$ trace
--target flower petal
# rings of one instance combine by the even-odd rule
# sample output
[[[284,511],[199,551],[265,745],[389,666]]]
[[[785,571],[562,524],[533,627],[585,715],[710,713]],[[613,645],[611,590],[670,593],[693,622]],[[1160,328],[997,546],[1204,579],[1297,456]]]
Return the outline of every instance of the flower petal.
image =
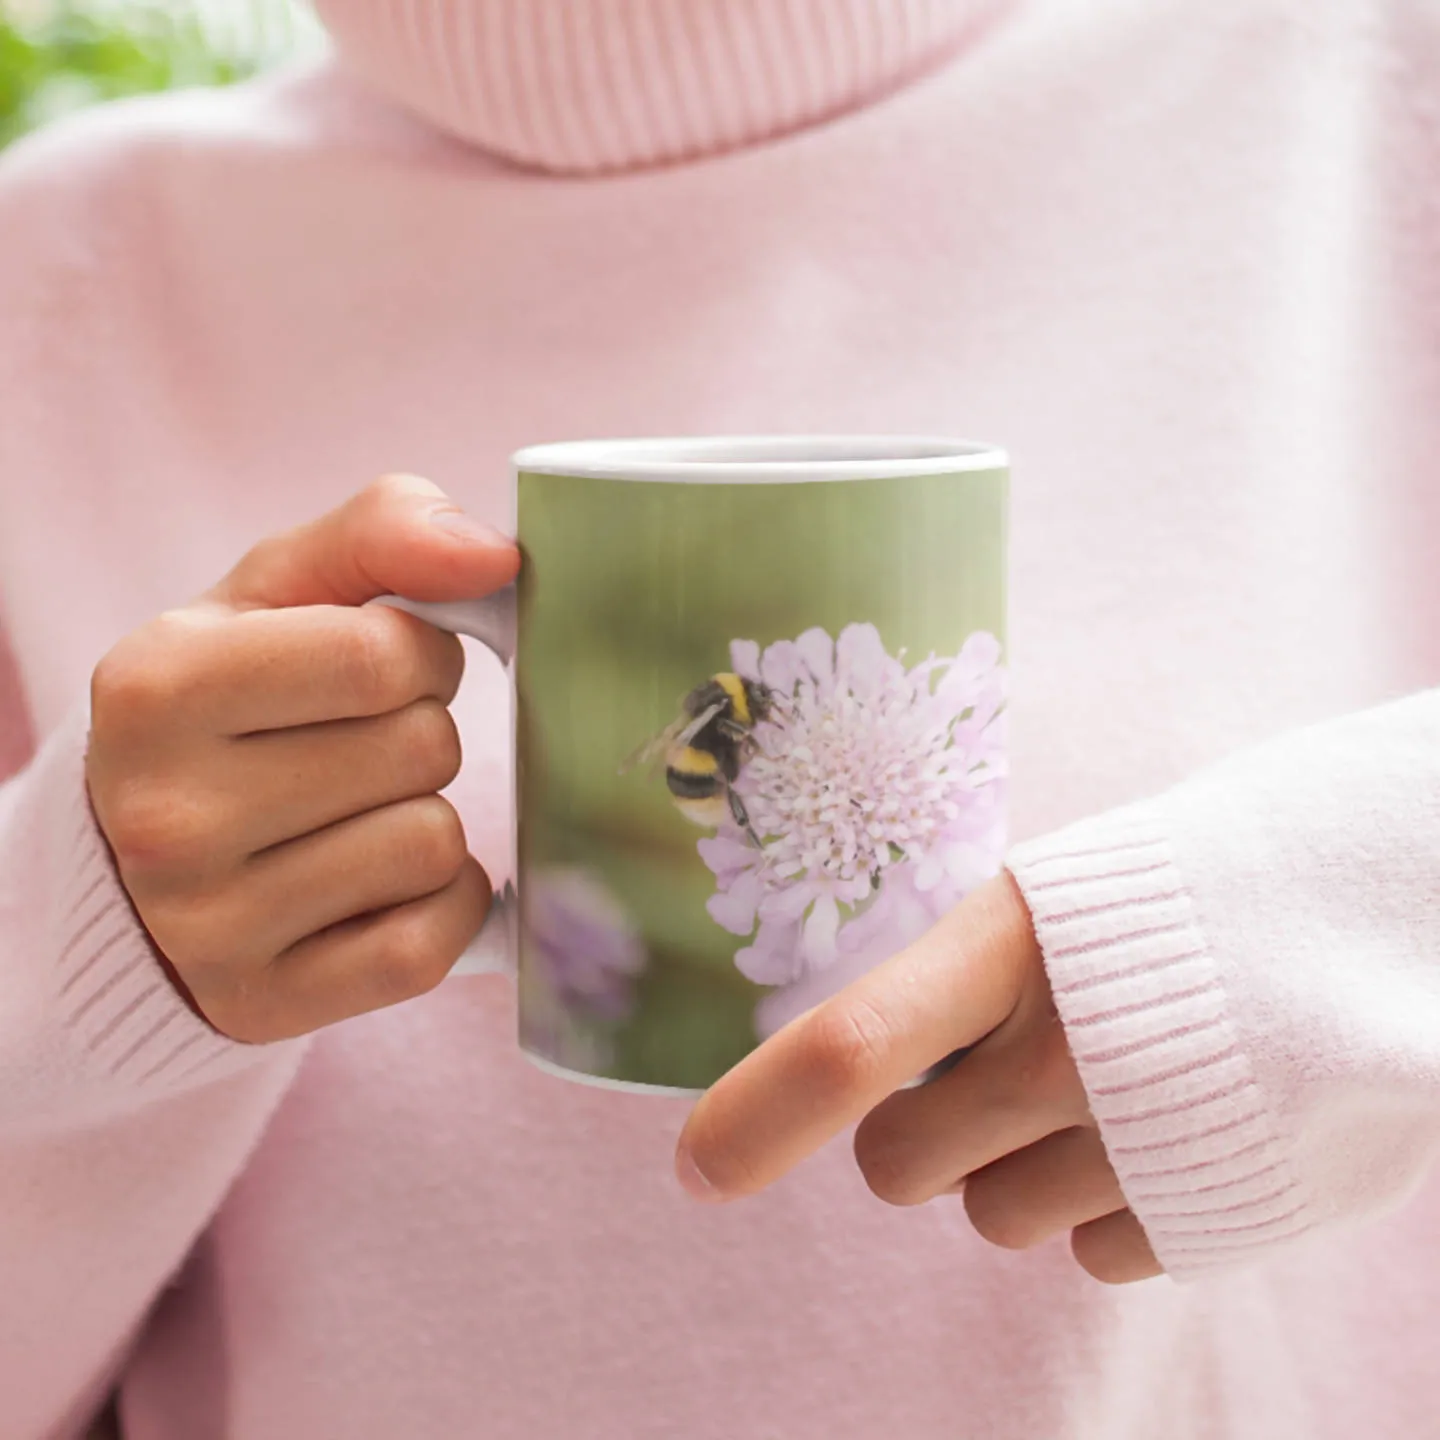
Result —
[[[1000,642],[991,632],[977,630],[969,635],[962,647],[959,658],[975,671],[985,671],[993,669],[999,663],[1001,651]]]
[[[702,860],[714,874],[722,887],[729,887],[740,873],[757,865],[760,859],[760,853],[752,843],[722,834],[697,840],[697,850]]]
[[[933,849],[915,861],[914,885],[917,890],[923,892],[928,891],[938,884],[946,872],[945,864],[938,850]]]
[[[1000,679],[998,640],[987,632],[977,631],[968,636],[959,655],[951,661],[936,690],[936,696],[957,714],[983,698],[991,711],[1004,695]]]
[[[888,870],[875,902],[860,915],[843,926],[837,938],[837,947],[842,953],[852,956],[868,956],[870,964],[878,964],[917,939],[940,917],[927,896],[920,893],[915,884],[915,867],[909,863],[895,866]]]
[[[803,661],[795,644],[787,639],[773,643],[765,650],[760,663],[760,673],[764,683],[779,694],[787,696],[793,695],[797,685],[805,672]]]
[[[804,971],[799,958],[800,926],[771,926],[762,926],[753,944],[736,952],[735,963],[742,974],[755,983],[765,985],[782,985],[792,983]]]
[[[739,935],[749,935],[754,930],[758,906],[762,891],[762,880],[754,870],[740,875],[727,890],[718,890],[706,903],[706,908],[712,919],[729,932]]]
[[[858,905],[866,901],[872,892],[872,880],[869,874],[859,873],[847,881],[842,880],[835,885],[834,892],[837,900],[852,906]]]
[[[869,623],[853,623],[842,630],[836,643],[836,672],[839,682],[859,698],[866,699],[873,696],[883,688],[887,681],[903,673],[903,667],[887,653],[877,627]]]
[[[827,891],[825,884],[806,879],[798,881],[781,889],[773,890],[762,899],[757,908],[762,921],[798,922],[808,907]]]
[[[824,895],[817,900],[804,924],[802,949],[806,965],[813,969],[824,969],[836,959],[836,939],[840,921],[839,909],[832,896]]]
[[[756,641],[736,639],[732,641],[730,648],[731,664],[735,673],[752,680],[761,680],[760,647]]]
[[[745,638],[730,642],[731,661],[739,673],[759,673],[786,700],[756,727],[756,745],[734,783],[766,845],[758,850],[729,820],[697,848],[717,882],[708,909],[718,924],[735,934],[756,933],[735,958],[739,969],[762,984],[790,984],[809,972],[834,969],[842,958],[877,961],[904,945],[1002,860],[1004,837],[1004,672],[997,638],[977,631],[952,658],[933,654],[911,667],[904,654],[889,655],[876,625],[860,621],[843,627],[835,640],[820,626],[762,648]]]
[[[647,956],[640,930],[621,902],[599,878],[576,866],[538,870],[527,884],[526,947],[557,1006],[570,1007],[595,1019],[612,1021],[628,1013],[633,1004],[632,979],[646,966]]]
[[[801,659],[814,681],[819,698],[828,698],[834,687],[834,643],[828,633],[823,628],[815,627],[801,634],[795,643]]]

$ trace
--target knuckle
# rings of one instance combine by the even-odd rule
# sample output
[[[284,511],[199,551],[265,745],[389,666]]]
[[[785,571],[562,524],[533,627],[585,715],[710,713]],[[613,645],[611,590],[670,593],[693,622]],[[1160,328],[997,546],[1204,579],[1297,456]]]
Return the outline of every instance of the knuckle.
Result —
[[[1126,1284],[1160,1275],[1164,1270],[1133,1212],[1129,1210],[1121,1210],[1075,1227],[1071,1233],[1071,1249],[1076,1262],[1093,1278],[1103,1283],[1115,1285]]]
[[[244,887],[199,878],[185,893],[162,897],[168,934],[178,954],[183,956],[187,975],[199,986],[213,993],[234,991],[248,997],[244,976],[254,964],[274,957],[263,953],[262,921],[253,898],[246,895]]]
[[[123,787],[105,806],[102,827],[122,869],[136,870],[200,868],[208,856],[213,828],[207,805],[189,796],[182,787],[146,782]]]
[[[467,852],[459,871],[452,883],[456,888],[457,900],[471,918],[472,933],[482,925],[495,901],[493,886],[487,873],[481,863]]]
[[[163,622],[157,621],[124,639],[103,656],[92,672],[90,689],[93,727],[99,732],[149,727],[172,715],[177,704],[184,698],[187,682],[170,646],[165,643]]]
[[[439,789],[451,783],[460,772],[462,761],[461,740],[454,719],[447,707],[438,699],[427,697],[407,707],[401,725],[400,743],[407,757],[412,757],[429,787]]]
[[[884,1071],[891,1030],[883,1015],[871,1004],[857,999],[845,1003],[822,1006],[810,1015],[800,1046],[807,1081],[828,1096],[858,1100],[870,1094]]]
[[[432,661],[431,682],[434,692],[443,703],[448,705],[458,694],[465,670],[466,658],[463,646],[457,636],[428,627],[431,632],[427,638],[436,658]]]
[[[1130,1278],[1125,1256],[1117,1252],[1116,1248],[1105,1233],[1087,1226],[1079,1226],[1071,1233],[1071,1253],[1081,1268],[1094,1279],[1106,1284],[1121,1284]]]
[[[888,1147],[882,1148],[863,1143],[857,1134],[856,1147],[856,1160],[867,1186],[878,1199],[895,1206],[914,1206],[929,1198],[918,1185],[910,1167],[898,1152]]]
[[[235,907],[208,895],[164,890],[153,892],[141,885],[141,895],[134,897],[135,908],[153,941],[195,1003],[209,1019],[214,1006],[239,1006],[248,1000],[245,977],[252,964],[244,939],[244,917],[237,915]]]
[[[213,976],[204,945],[204,932],[197,923],[192,899],[165,892],[151,893],[146,886],[132,886],[131,897],[135,909],[154,944],[198,1003],[201,990],[213,989]]]
[[[378,712],[393,709],[402,699],[405,682],[411,670],[409,647],[402,625],[397,620],[398,612],[384,605],[357,609],[345,641],[337,647],[338,680],[348,695],[365,707]]]
[[[297,1023],[295,1013],[285,1005],[242,994],[236,997],[202,1003],[201,1008],[211,1026],[240,1044],[261,1045],[294,1038],[310,1028],[303,1023]]]
[[[233,908],[210,896],[171,897],[137,909],[155,943],[196,1008],[214,1028],[233,1039],[254,1042],[276,1038],[264,988],[256,983],[257,966],[239,954],[230,938],[239,928]]]
[[[374,980],[384,1003],[395,1003],[427,993],[435,988],[449,972],[453,959],[438,942],[432,928],[421,915],[393,921],[386,926],[374,968]]]
[[[453,806],[439,796],[427,796],[413,802],[411,820],[406,838],[407,856],[419,879],[438,888],[454,879],[465,863],[468,853],[463,825]]]
[[[1046,1237],[1047,1232],[1027,1211],[1024,1205],[1015,1203],[1015,1197],[1007,1188],[990,1182],[984,1173],[967,1177],[962,1200],[970,1223],[983,1240],[1000,1248],[1018,1250],[1030,1248]]]
[[[196,1002],[211,1025],[219,1032],[240,1043],[263,1044],[283,1037],[282,1027],[277,1024],[276,1017],[264,1007],[258,1006],[241,995],[232,992],[213,996],[196,995]]]
[[[403,472],[388,472],[375,477],[359,494],[357,499],[363,505],[387,506],[397,500],[403,499],[414,494],[416,487],[415,478]]]
[[[345,508],[349,513],[347,518],[361,535],[376,533],[399,513],[413,505],[417,496],[437,496],[441,494],[438,487],[420,477],[401,471],[382,473],[355,493]]]

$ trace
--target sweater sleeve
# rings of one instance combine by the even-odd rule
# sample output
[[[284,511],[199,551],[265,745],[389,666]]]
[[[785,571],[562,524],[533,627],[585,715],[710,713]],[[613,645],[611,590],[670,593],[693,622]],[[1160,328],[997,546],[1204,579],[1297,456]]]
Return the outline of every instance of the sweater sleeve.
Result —
[[[189,1008],[171,985],[123,888],[90,807],[83,774],[88,713],[79,705],[18,774],[0,788],[0,1061],[0,1128],[93,1122],[227,1074],[240,1073],[270,1063],[270,1048],[239,1045],[214,1031]]]
[[[191,1012],[171,987],[116,875],[88,804],[83,776],[87,714],[81,704],[0,789],[0,1277],[0,1378],[5,1434],[19,1439],[70,1432],[98,1402],[152,1300],[186,1256],[236,1177],[294,1074],[304,1046],[246,1047],[224,1039]],[[12,753],[25,723],[13,687],[0,686],[0,733]]]
[[[1279,737],[1229,758],[1152,799],[1086,820],[1014,848],[1007,862],[1031,908],[1058,1009],[1105,1144],[1129,1202],[1168,1273],[1181,1280],[1249,1264],[1312,1233],[1385,1213],[1417,1189],[1440,1149],[1440,689]]]

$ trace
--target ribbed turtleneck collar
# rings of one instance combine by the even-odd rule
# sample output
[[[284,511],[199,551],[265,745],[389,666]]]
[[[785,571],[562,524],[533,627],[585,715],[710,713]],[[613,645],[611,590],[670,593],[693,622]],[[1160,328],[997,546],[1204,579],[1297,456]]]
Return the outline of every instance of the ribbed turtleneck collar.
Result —
[[[521,164],[558,172],[591,173],[631,168],[718,151],[780,134],[866,102],[926,67],[984,17],[1009,0],[314,0],[341,59],[387,95],[449,132]]]

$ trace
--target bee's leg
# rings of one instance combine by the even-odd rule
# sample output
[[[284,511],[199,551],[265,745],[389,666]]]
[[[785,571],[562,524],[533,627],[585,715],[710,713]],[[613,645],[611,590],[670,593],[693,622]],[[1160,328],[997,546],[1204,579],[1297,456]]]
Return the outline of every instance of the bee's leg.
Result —
[[[716,728],[728,738],[737,741],[744,741],[751,733],[750,728],[730,718],[721,718],[716,721]]]
[[[736,821],[746,832],[757,848],[763,849],[763,844],[754,829],[742,800],[735,790],[727,787],[727,795],[732,815]]]

